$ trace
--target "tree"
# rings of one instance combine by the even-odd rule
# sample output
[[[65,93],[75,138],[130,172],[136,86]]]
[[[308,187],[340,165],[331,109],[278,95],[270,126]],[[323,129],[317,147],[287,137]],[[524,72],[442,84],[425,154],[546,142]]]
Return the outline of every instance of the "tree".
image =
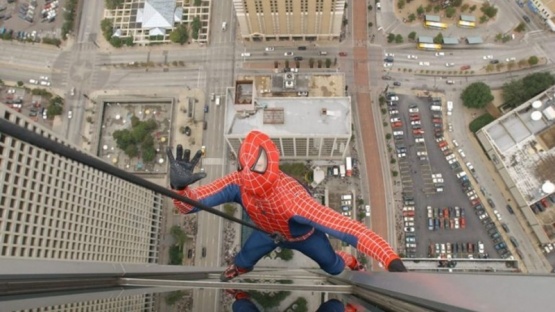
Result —
[[[133,144],[132,144],[130,145],[129,145],[123,150],[126,155],[130,158],[133,158],[138,156],[139,152],[139,150],[137,146]]]
[[[117,7],[122,5],[124,1],[125,0],[105,0],[105,7],[110,10],[116,9]]]
[[[391,33],[390,33],[387,38],[388,43],[392,43],[395,39],[395,34]]]
[[[193,20],[191,25],[192,29],[192,38],[196,40],[198,37],[201,26],[200,18],[197,15]]]
[[[469,9],[470,9],[470,12],[472,12],[476,10],[477,6],[476,5],[472,5]]]
[[[498,9],[488,3],[483,3],[480,9],[486,16],[490,18],[494,18],[496,16]]]
[[[314,58],[310,58],[309,61],[309,67],[311,68],[315,67],[314,66],[315,61]]]
[[[398,43],[403,43],[403,36],[401,34],[397,34],[395,37],[395,42]]]
[[[61,115],[63,111],[63,107],[61,105],[57,105],[52,103],[48,106],[47,111],[47,117],[48,119],[52,119],[55,117],[53,116]]]
[[[425,9],[426,12],[428,13],[432,11],[433,9],[433,8],[432,4],[428,4]]]
[[[408,38],[411,40],[415,40],[417,35],[417,33],[413,31],[414,32],[412,32],[408,34]]]
[[[525,31],[526,30],[526,26],[524,22],[521,22],[515,29],[515,31],[520,33],[521,32]]]
[[[373,8],[372,5],[368,5],[368,9],[370,12]]]
[[[453,17],[454,16],[456,12],[456,8],[454,7],[447,7],[445,10],[446,17],[449,18]]]
[[[442,44],[443,42],[443,36],[441,32],[433,38],[433,42],[437,44]]]
[[[330,68],[330,67],[332,63],[331,59],[327,58],[325,61],[325,64],[326,68]]]
[[[489,86],[482,82],[476,82],[471,84],[462,92],[460,97],[463,102],[463,105],[469,108],[477,108],[479,109],[484,107],[494,99]]]
[[[417,9],[417,11],[416,11],[419,16],[423,14],[424,14],[425,10],[423,6],[421,4]]]
[[[510,107],[516,107],[544,91],[551,86],[555,84],[555,76],[548,72],[542,72],[530,74],[519,80],[514,80],[503,85],[502,89],[502,93],[504,104]]]
[[[460,7],[462,4],[463,0],[453,0],[452,5],[455,7]]]
[[[398,0],[397,4],[398,8],[398,9],[402,10],[404,7],[406,3],[405,0]]]
[[[22,81],[17,81],[17,85],[18,87],[22,87],[24,84],[24,82]]]
[[[113,33],[113,24],[111,19],[106,18],[101,21],[101,29],[104,36],[106,40],[110,40],[111,37]]]
[[[188,36],[189,38],[188,30],[185,25],[181,24],[172,31],[169,36],[170,41],[181,44],[182,45],[188,41],[189,40]]]
[[[183,246],[185,243],[187,238],[185,233],[181,227],[177,225],[175,225],[170,228],[170,234],[172,235],[176,242],[176,245],[180,247],[180,250],[183,250]]]
[[[463,13],[469,9],[469,5],[465,3],[465,4],[462,5],[460,9],[461,11],[461,13]]]
[[[482,115],[473,120],[469,125],[469,129],[474,133],[475,133],[482,128],[488,124],[495,120],[495,118],[488,113],[486,113]]]
[[[408,17],[408,21],[411,22],[412,22],[416,19],[416,15],[413,13],[411,13]]]
[[[368,25],[369,28],[373,26],[373,23],[371,22],[369,22]]]
[[[185,293],[184,291],[174,291],[165,295],[165,301],[168,306],[172,306],[184,297]]]
[[[530,56],[528,60],[528,64],[532,66],[537,65],[539,61],[538,57],[536,56]]]
[[[112,36],[110,39],[110,44],[115,47],[118,48],[122,47],[123,46],[123,42],[122,42],[121,38],[120,38],[116,36]]]

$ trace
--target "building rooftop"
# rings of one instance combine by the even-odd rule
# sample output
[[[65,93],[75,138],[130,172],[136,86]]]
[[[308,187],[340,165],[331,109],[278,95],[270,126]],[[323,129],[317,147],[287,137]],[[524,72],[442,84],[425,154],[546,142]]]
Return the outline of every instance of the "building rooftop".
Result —
[[[343,74],[309,74],[302,72],[278,72],[271,75],[241,76],[237,77],[235,87],[228,90],[227,97],[232,99],[226,101],[229,108],[226,122],[229,135],[237,134],[241,136],[253,129],[262,129],[270,135],[279,136],[308,136],[349,135],[351,119],[350,98],[345,96],[345,78]]]
[[[427,21],[436,22],[440,22],[440,16],[432,15],[425,15],[425,20]]]
[[[458,38],[454,37],[443,37],[443,43],[447,45],[454,45],[459,44],[459,42]]]
[[[137,22],[141,22],[143,28],[152,29],[157,29],[161,28],[166,29],[172,28],[174,23],[174,13],[176,6],[176,0],[146,0],[143,9],[138,10],[137,18]]]
[[[483,43],[483,40],[481,36],[470,36],[466,38],[468,39],[467,40],[468,44],[479,44]]]
[[[317,137],[329,135],[349,135],[351,120],[350,98],[346,97],[259,97],[256,101],[257,108],[254,112],[238,111],[233,110],[228,117],[231,117],[231,127],[228,133],[242,136],[253,129],[262,129],[271,136],[313,136]]]
[[[553,99],[555,88],[552,89],[525,103],[482,129],[498,152],[504,165],[512,179],[527,202],[531,204],[546,196],[542,191],[542,185],[547,181],[555,181],[555,173],[552,169],[555,165],[555,100]]]
[[[429,43],[433,44],[434,43],[433,38],[434,37],[428,36],[419,36],[418,38],[418,42],[421,43]]]
[[[471,15],[460,15],[460,20],[471,22],[475,22],[476,20],[475,16]]]

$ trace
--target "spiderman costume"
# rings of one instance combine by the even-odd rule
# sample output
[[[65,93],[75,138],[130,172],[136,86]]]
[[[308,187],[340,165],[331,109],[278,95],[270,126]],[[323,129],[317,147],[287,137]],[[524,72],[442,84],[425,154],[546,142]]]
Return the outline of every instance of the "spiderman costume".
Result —
[[[251,131],[242,143],[238,155],[238,170],[206,185],[195,188],[186,187],[206,175],[191,173],[200,156],[198,152],[190,163],[187,150],[179,168],[179,163],[183,147],[177,146],[177,162],[168,149],[171,168],[170,177],[172,187],[181,194],[208,206],[215,206],[229,202],[234,202],[241,205],[254,223],[261,229],[269,233],[274,233],[282,239],[276,240],[268,235],[259,231],[254,231],[234,259],[234,264],[230,266],[222,276],[222,280],[227,280],[251,270],[262,257],[279,246],[300,251],[318,263],[322,270],[334,275],[341,273],[346,265],[355,270],[361,268],[353,256],[343,252],[334,252],[326,233],[347,243],[375,259],[391,271],[407,271],[399,257],[385,240],[359,222],[346,217],[330,208],[318,203],[299,182],[279,170],[279,151],[267,135],[258,131]],[[181,213],[191,213],[199,211],[199,209],[174,199],[175,205]],[[187,177],[183,180],[179,180],[183,176]]]

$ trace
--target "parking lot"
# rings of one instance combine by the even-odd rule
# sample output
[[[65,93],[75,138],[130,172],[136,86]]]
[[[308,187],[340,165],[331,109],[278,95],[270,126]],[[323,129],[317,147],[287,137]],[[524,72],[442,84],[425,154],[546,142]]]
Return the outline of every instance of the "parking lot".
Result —
[[[14,40],[39,41],[42,37],[56,38],[60,38],[61,34],[61,26],[63,23],[63,13],[62,9],[66,0],[0,0],[0,9],[4,8],[0,13],[0,27],[2,34],[11,33]]]
[[[45,124],[51,123],[46,117],[46,108],[48,105],[48,100],[42,96],[38,95],[33,95],[32,92],[28,92],[25,88],[13,87],[3,86],[5,87],[0,87],[0,102],[5,104],[14,110],[28,116],[35,121]]]
[[[463,148],[447,141],[443,136],[445,131],[449,131],[452,126],[445,122],[447,106],[441,98],[436,99],[394,94],[388,94],[387,99],[388,118],[392,129],[393,156],[397,160],[402,187],[402,195],[399,199],[399,215],[402,215],[402,227],[397,230],[405,233],[404,241],[399,246],[405,246],[406,257],[446,257],[461,258],[510,257],[506,245],[492,220],[485,212],[476,194],[480,190],[474,190],[467,175],[472,175],[472,165],[464,161],[465,157]]]

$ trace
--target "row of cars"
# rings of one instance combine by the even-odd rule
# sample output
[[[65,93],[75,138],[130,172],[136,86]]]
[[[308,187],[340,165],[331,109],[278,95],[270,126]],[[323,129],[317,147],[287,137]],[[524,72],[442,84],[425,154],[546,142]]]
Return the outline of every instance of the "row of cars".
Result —
[[[442,229],[464,229],[466,226],[466,216],[464,208],[458,207],[459,206],[451,207],[443,207],[445,208],[436,207],[435,209],[430,206],[427,206],[428,229],[431,231]]]
[[[39,79],[30,79],[29,82],[31,84],[37,85],[39,84],[42,86],[50,86],[51,84],[51,83],[48,76],[40,76]]]
[[[442,257],[461,258],[466,257],[470,259],[479,258],[489,258],[489,254],[486,253],[484,244],[480,241],[476,242],[477,243],[472,242],[446,243],[431,243],[428,252],[430,257]]]

